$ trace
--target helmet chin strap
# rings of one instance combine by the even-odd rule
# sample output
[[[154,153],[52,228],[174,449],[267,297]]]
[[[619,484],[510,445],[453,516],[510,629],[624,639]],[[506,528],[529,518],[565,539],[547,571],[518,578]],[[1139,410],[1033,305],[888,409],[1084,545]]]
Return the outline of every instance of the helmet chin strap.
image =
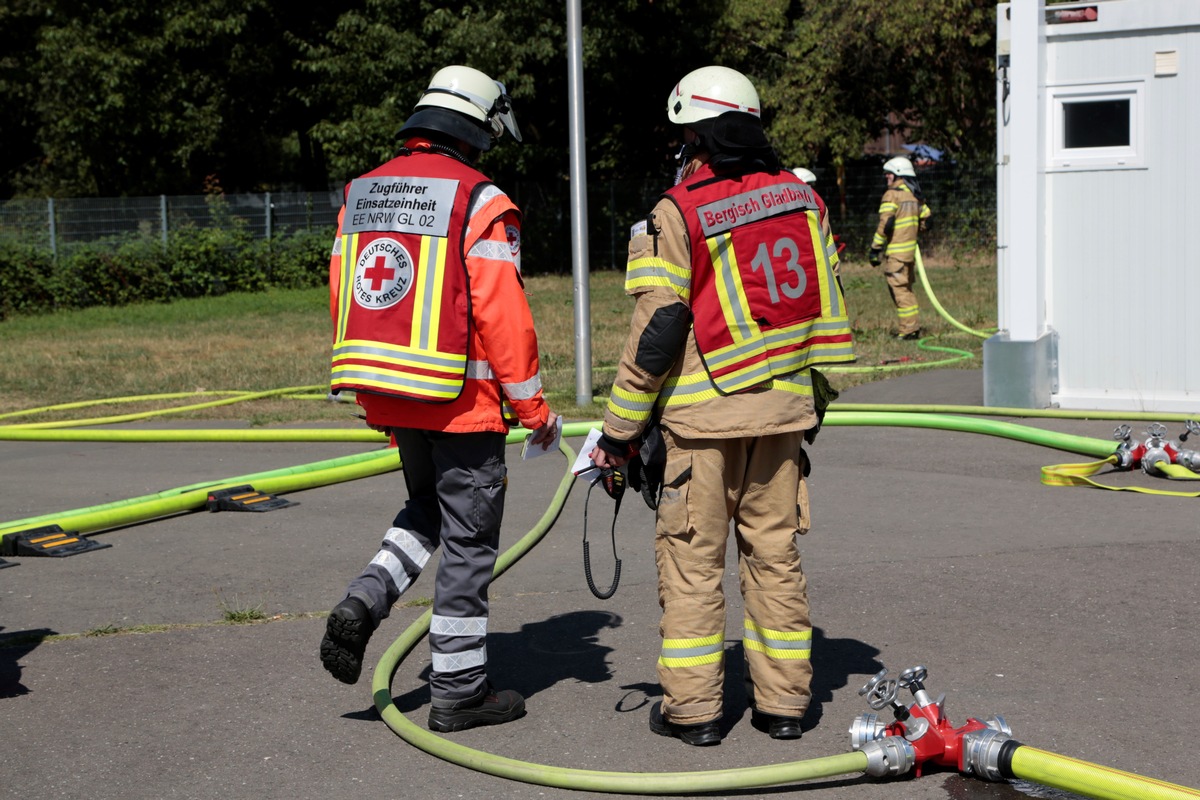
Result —
[[[695,156],[702,151],[701,141],[698,137],[691,142],[683,143],[674,158],[678,162],[674,182],[677,185],[696,171],[699,166]]]

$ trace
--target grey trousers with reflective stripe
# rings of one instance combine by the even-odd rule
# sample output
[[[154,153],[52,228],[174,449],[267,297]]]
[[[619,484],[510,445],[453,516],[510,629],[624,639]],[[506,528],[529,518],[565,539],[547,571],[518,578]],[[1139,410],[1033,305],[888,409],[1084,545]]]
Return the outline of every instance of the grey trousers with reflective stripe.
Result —
[[[447,433],[409,429],[395,429],[408,497],[374,559],[348,587],[345,594],[364,601],[377,625],[414,581],[439,545],[443,548],[436,575],[429,642],[433,664],[430,683],[433,706],[446,707],[471,704],[486,692],[486,629],[488,613],[488,589],[497,556],[506,485],[505,436],[499,433]]]

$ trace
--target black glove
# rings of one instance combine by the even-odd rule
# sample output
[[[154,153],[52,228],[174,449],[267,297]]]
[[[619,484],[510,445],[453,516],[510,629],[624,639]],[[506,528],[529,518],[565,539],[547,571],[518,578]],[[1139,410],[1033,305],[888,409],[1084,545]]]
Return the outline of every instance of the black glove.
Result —
[[[868,255],[869,263],[873,266],[880,266],[882,259],[882,248],[871,248]]]
[[[641,493],[648,507],[652,510],[656,510],[664,476],[666,455],[665,444],[660,428],[656,422],[652,422],[644,431],[641,447],[628,463],[628,482],[633,489]]]
[[[595,444],[601,449],[610,455],[620,458],[629,459],[636,450],[631,442],[615,440],[603,432]]]

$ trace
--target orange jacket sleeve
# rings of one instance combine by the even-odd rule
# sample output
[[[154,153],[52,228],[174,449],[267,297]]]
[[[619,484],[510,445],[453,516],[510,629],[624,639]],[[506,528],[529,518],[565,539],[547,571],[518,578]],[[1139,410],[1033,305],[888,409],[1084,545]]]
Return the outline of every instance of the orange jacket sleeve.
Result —
[[[483,202],[470,218],[465,244],[474,325],[492,371],[522,425],[530,430],[542,427],[548,421],[549,407],[544,399],[539,371],[538,343],[520,272],[520,217],[515,207],[505,195],[498,192]]]

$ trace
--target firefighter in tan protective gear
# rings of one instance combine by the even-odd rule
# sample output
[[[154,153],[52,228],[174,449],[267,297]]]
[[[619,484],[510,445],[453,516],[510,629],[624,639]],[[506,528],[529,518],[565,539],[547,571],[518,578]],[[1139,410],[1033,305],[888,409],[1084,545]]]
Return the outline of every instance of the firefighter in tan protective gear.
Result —
[[[881,200],[878,225],[869,252],[869,261],[874,266],[883,265],[884,274],[898,317],[897,340],[914,340],[920,337],[919,305],[913,287],[914,268],[919,231],[924,229],[925,223],[932,213],[924,201],[912,163],[905,157],[894,157],[883,165],[887,188]]]
[[[668,96],[668,118],[684,128],[678,182],[631,232],[625,290],[637,301],[605,416],[599,445],[590,454],[596,467],[617,469],[635,455],[647,474],[661,470],[661,489],[647,501],[658,506],[655,541],[662,642],[657,668],[664,699],[651,707],[650,730],[700,747],[721,743],[726,609],[722,583],[730,521],[734,524],[745,613],[742,638],[754,725],[776,739],[797,739],[810,701],[812,627],[796,535],[810,529],[805,441],[812,441],[833,392],[812,365],[853,360],[853,345],[824,203],[804,182],[782,167],[761,126],[758,94],[746,76],[725,67],[706,67],[687,74]],[[650,453],[650,443],[662,440],[663,464]]]
[[[520,274],[520,212],[507,195],[475,168],[475,161],[507,131],[521,141],[504,86],[476,69],[455,65],[438,70],[399,134],[404,143],[397,157],[349,183],[330,266],[331,309],[334,325],[331,392],[352,391],[371,428],[390,433],[399,450],[408,497],[374,555],[329,614],[318,654],[325,669],[344,684],[357,682],[370,637],[440,546],[429,633],[431,657],[429,728],[443,732],[509,722],[525,714],[524,698],[514,690],[493,687],[487,669],[488,590],[497,556],[506,485],[505,445],[510,423],[506,405],[531,433],[530,446],[549,447],[561,427],[544,399],[539,374],[538,345]]]

